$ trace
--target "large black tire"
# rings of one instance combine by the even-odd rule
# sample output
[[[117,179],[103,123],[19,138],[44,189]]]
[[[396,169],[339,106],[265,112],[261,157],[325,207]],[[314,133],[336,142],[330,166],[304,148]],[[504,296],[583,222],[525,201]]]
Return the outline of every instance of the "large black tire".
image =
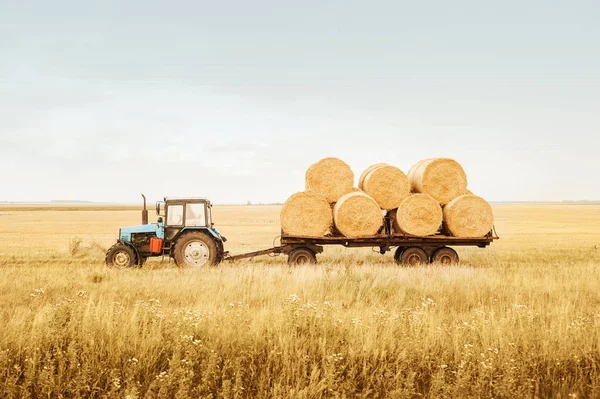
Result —
[[[174,258],[177,265],[182,268],[186,267],[199,268],[217,265],[223,257],[213,239],[203,232],[187,232],[177,239],[174,250]]]
[[[137,263],[136,254],[133,248],[128,245],[121,243],[117,243],[112,246],[107,252],[105,259],[107,266],[117,268],[128,268],[132,267]]]
[[[423,264],[427,264],[429,261],[427,254],[423,249],[416,247],[406,248],[402,253],[400,259],[401,257],[401,263],[405,265],[412,266],[417,266]]]
[[[459,263],[459,257],[455,250],[451,248],[447,247],[438,248],[434,253],[432,257],[432,263],[439,263],[443,265],[451,265]]]
[[[296,248],[289,253],[288,258],[288,264],[291,266],[296,266],[308,264],[316,264],[317,262],[316,256],[314,252],[308,248]]]

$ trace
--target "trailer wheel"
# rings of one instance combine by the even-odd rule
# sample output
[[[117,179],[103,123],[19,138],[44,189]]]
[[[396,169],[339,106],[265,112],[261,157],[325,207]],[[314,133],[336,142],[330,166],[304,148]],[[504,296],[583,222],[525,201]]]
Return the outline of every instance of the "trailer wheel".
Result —
[[[315,253],[311,250],[307,248],[298,248],[291,251],[288,256],[288,264],[291,266],[295,266],[307,264],[316,264],[317,262]]]
[[[438,248],[434,253],[432,257],[432,262],[437,263],[444,265],[450,265],[459,263],[459,257],[455,250],[451,248],[447,247]]]
[[[422,264],[427,264],[429,261],[428,257],[426,253],[423,249],[416,247],[411,247],[405,249],[402,253],[400,259],[401,259],[401,263],[407,265],[414,266]]]
[[[202,232],[189,232],[180,237],[175,244],[174,254],[175,262],[179,267],[185,267],[200,268],[206,266],[212,266],[217,265],[223,254],[218,254],[218,250],[216,245],[212,239]]]
[[[128,245],[121,243],[114,244],[107,252],[105,259],[107,266],[121,269],[126,268],[133,267],[136,263],[136,255],[133,249]]]

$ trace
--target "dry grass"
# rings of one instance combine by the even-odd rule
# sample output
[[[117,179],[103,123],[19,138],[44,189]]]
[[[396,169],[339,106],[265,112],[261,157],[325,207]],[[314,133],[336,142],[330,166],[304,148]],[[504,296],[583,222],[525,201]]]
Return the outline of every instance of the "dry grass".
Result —
[[[176,269],[172,263],[151,261],[142,269],[119,271],[104,268],[101,248],[113,243],[119,226],[139,223],[139,211],[34,211],[0,210],[0,322],[3,328],[0,337],[0,397],[537,397],[600,397],[600,282],[600,205],[495,205],[496,227],[503,238],[489,249],[458,249],[464,263],[459,267],[398,268],[390,255],[380,256],[366,250],[327,249],[318,266],[288,269],[284,257],[263,259],[196,272]],[[226,247],[234,253],[267,247],[279,232],[278,207],[217,207],[213,212],[218,228],[230,239]]]

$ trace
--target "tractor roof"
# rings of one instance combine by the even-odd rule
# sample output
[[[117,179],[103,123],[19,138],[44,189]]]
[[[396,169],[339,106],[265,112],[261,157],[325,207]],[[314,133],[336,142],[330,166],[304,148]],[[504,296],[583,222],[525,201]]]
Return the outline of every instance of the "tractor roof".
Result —
[[[164,197],[164,201],[167,202],[180,202],[201,203],[206,203],[210,205],[211,203],[209,199],[201,197]]]

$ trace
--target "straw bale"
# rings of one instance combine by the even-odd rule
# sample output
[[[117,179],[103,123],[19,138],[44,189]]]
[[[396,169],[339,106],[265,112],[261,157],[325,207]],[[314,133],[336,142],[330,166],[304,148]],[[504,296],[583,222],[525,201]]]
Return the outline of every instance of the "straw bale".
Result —
[[[410,191],[409,182],[407,177],[399,168],[388,165],[382,165],[371,170],[366,177],[363,184],[364,191],[375,200],[382,209],[389,210],[397,208],[404,199],[409,195]]]
[[[352,191],[354,182],[354,174],[348,165],[344,162],[337,158],[325,158],[315,163],[309,167],[306,173],[306,189],[316,191],[324,195],[329,203],[337,202],[342,196]]]
[[[493,229],[493,215],[491,206],[482,198],[474,195],[466,194],[456,198],[444,207],[443,213],[444,215],[444,223],[447,231],[452,235],[458,237],[483,237]]]
[[[413,183],[413,176],[415,172],[423,162],[424,162],[429,160],[433,158],[428,158],[419,161],[410,168],[407,174],[407,178],[408,178],[410,184],[410,188],[411,192],[417,192],[415,187]]]
[[[312,191],[294,193],[283,205],[281,210],[280,217],[281,226],[284,233],[290,235],[317,237],[323,236],[330,232],[333,224],[332,211],[328,202],[322,194]]]
[[[394,219],[394,228],[396,232],[419,236],[429,236],[437,233],[442,225],[443,215],[442,209],[438,202],[432,197],[426,194],[412,194],[403,200],[396,211]]]
[[[370,166],[365,170],[363,172],[360,176],[358,184],[358,188],[362,190],[364,189],[363,184],[364,186],[364,181],[368,174],[373,170],[381,166],[385,166],[387,164],[383,163],[378,163]]]
[[[423,193],[428,194],[435,198],[440,204],[445,205],[457,197],[466,193],[467,187],[467,180],[466,175],[461,165],[452,159],[444,158],[434,158],[419,162],[413,169],[411,175],[411,187],[413,192]]]
[[[376,235],[383,223],[383,217],[380,208],[373,198],[364,193],[356,191],[345,195],[339,200],[334,208],[334,218],[335,226],[340,233],[348,237],[356,237]]]

